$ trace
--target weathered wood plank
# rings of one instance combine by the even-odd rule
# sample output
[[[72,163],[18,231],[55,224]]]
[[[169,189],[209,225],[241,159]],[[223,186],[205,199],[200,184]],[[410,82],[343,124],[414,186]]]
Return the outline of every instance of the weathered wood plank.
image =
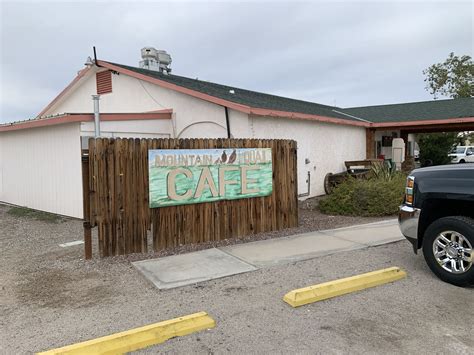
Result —
[[[147,231],[151,229],[154,250],[176,247],[187,244],[219,241],[228,238],[240,238],[250,234],[298,226],[297,191],[297,171],[296,142],[285,140],[231,139],[101,139],[90,139],[89,146],[89,174],[88,179],[89,193],[87,217],[91,226],[98,226],[98,243],[100,256],[118,255],[147,251]],[[271,196],[151,209],[149,207],[148,164],[148,149],[196,149],[219,148],[231,149],[252,148],[272,148],[273,172],[273,191]]]

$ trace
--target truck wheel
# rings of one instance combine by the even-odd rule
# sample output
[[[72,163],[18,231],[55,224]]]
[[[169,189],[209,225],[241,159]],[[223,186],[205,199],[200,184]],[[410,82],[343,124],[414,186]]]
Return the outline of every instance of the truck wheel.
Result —
[[[458,162],[462,164],[465,163],[465,160],[463,159]]]
[[[451,216],[438,219],[429,226],[424,234],[423,247],[423,252],[425,260],[432,271],[443,281],[459,286],[463,286],[474,285],[474,267],[473,263],[474,229],[474,219],[466,217],[456,216]]]

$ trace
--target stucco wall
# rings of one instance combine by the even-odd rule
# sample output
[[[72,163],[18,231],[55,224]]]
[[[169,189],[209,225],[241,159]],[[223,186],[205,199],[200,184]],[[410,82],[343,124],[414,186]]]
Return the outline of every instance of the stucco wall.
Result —
[[[147,133],[155,133],[166,134],[172,137],[177,136],[181,138],[198,137],[217,138],[227,136],[225,113],[224,107],[171,90],[125,75],[112,75],[112,93],[101,95],[100,102],[100,112],[107,113],[146,112],[165,109],[173,109],[173,119],[167,123],[160,122],[154,125],[146,124]],[[91,95],[96,94],[96,86],[95,75],[89,74],[74,91],[48,110],[45,115],[64,113],[90,113],[94,110]],[[248,119],[246,114],[229,110],[229,117],[232,129],[232,135],[236,137],[243,137],[247,135]],[[133,132],[139,123],[131,121],[122,124],[121,128]],[[143,124],[139,130],[146,129]],[[109,130],[104,126],[103,131]],[[89,130],[88,126],[83,130]]]
[[[159,120],[143,120],[121,121],[102,121],[100,124],[101,135],[105,137],[126,137],[149,138],[169,138],[173,135],[170,133],[165,133],[171,131],[171,120],[167,119],[163,119]],[[95,129],[94,122],[81,122],[81,136],[94,136]]]
[[[269,117],[250,117],[250,129],[255,138],[276,139],[293,139],[297,141],[298,145],[298,191],[300,195],[308,190],[306,181],[308,172],[311,176],[310,197],[324,194],[324,177],[328,172],[337,173],[345,170],[344,161],[365,159],[366,148],[365,143],[365,128],[329,124],[310,121],[286,119]],[[310,163],[305,163],[307,158]]]
[[[82,179],[79,122],[61,125],[41,128],[26,129],[15,131],[0,132],[0,201],[45,211],[79,218],[83,218],[82,203]]]
[[[224,107],[167,89],[124,75],[112,75],[113,93],[100,96],[100,111],[104,113],[133,112],[145,112],[173,108],[173,119],[167,121],[145,122],[130,121],[118,122],[102,122],[101,129],[106,136],[129,136],[134,134],[145,137],[150,135],[186,138],[215,138],[227,136],[225,113]],[[248,137],[269,139],[274,138],[297,139],[299,148],[298,155],[298,184],[300,194],[308,191],[306,182],[308,171],[311,175],[311,196],[324,194],[323,179],[328,172],[338,173],[344,170],[344,160],[365,159],[365,129],[363,128],[298,120],[275,118],[250,117],[244,113],[229,109],[230,130],[233,138],[244,138]],[[95,75],[89,75],[81,84],[77,90],[51,108],[46,114],[53,114],[65,112],[92,112],[93,103],[90,96],[96,92]],[[82,135],[92,135],[93,123],[83,123],[81,127]],[[309,163],[304,162],[307,158]]]

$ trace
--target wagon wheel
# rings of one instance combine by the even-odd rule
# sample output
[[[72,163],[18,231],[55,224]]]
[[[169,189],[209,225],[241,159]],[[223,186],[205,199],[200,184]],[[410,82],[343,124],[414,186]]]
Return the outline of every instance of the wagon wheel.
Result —
[[[334,188],[334,186],[330,181],[330,177],[334,174],[332,173],[328,173],[325,175],[324,182],[324,188],[325,192],[327,195],[331,194]]]

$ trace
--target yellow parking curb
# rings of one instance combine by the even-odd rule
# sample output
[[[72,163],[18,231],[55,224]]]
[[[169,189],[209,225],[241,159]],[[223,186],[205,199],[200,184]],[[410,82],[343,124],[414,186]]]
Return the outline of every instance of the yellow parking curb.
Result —
[[[395,281],[406,277],[406,273],[398,267],[392,267],[367,273],[346,278],[336,280],[291,291],[284,296],[283,300],[293,307],[296,307],[315,302],[338,296],[368,288]]]
[[[90,355],[97,354],[121,354],[133,351],[164,342],[169,339],[174,337],[186,335],[195,332],[215,327],[215,321],[204,312],[201,312],[181,317],[149,325],[114,334],[91,340],[47,351],[38,353],[38,355],[67,354],[86,354]]]

